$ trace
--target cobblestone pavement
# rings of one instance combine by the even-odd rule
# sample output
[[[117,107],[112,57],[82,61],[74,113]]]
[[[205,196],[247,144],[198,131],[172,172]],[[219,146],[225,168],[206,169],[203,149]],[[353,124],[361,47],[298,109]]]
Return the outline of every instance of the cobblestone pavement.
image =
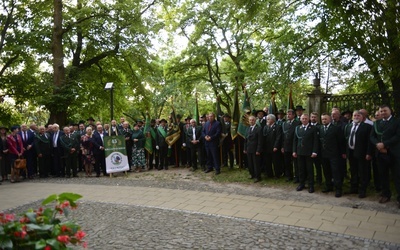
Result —
[[[216,185],[194,181],[164,180],[142,180],[126,178],[102,178],[51,179],[27,181],[16,184],[4,183],[0,188],[0,210],[4,211],[21,212],[33,207],[38,207],[41,199],[46,197],[50,194],[68,191],[83,194],[83,198],[79,208],[72,213],[73,219],[79,223],[88,234],[89,249],[400,249],[400,215],[393,205],[385,206],[377,206],[377,211],[372,210],[368,201],[364,201],[366,209],[357,209],[349,207],[348,199],[338,200],[331,197],[327,198],[339,204],[328,204],[323,196],[288,192],[286,196],[277,197],[280,191],[269,188],[260,188],[260,192],[237,185]]]
[[[82,202],[77,210],[72,211],[72,219],[80,224],[88,234],[87,239],[89,249],[322,249],[400,249],[399,245],[390,243],[359,238],[341,234],[332,233],[304,228],[238,218],[226,216],[222,216],[193,212],[182,211],[174,209],[161,209],[152,207],[96,202]],[[36,202],[13,209],[17,212],[22,212],[29,208],[39,206],[41,202]]]

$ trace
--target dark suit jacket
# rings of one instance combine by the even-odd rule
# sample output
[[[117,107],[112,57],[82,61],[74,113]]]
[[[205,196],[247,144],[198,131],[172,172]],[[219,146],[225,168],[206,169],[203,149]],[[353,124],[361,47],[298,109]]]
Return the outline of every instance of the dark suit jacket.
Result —
[[[330,124],[326,132],[324,131],[324,127],[322,124],[319,128],[319,137],[320,143],[321,157],[326,158],[334,158],[341,157],[342,154],[345,154],[345,144],[344,135],[342,132],[341,128],[332,124]]]
[[[167,147],[168,145],[165,140],[165,138],[161,133],[159,130],[161,128],[162,130],[161,126],[158,126],[156,129],[156,145],[160,147]],[[167,132],[167,126],[165,126],[164,130],[165,132],[166,137],[168,133]]]
[[[221,132],[221,127],[220,122],[219,122],[216,120],[211,124],[208,120],[205,124],[202,131],[202,137],[204,140],[206,148],[207,147],[218,147],[219,143],[220,136]],[[207,136],[207,135],[211,137],[211,140],[209,141],[205,140],[205,136]]]
[[[311,156],[313,152],[314,153],[318,153],[318,136],[316,127],[312,126],[308,124],[306,130],[302,129],[302,125],[298,125],[295,130],[294,134],[293,145],[293,152],[297,153],[297,155],[307,156]]]
[[[61,145],[60,144],[60,136],[61,138],[64,134],[64,132],[60,130],[58,131],[57,146],[55,149],[53,146],[54,139],[55,133],[51,133],[50,137],[51,141],[51,145],[52,149],[57,151],[58,155],[61,156],[63,155],[64,151]]]
[[[372,126],[363,122],[361,122],[358,126],[358,127],[355,134],[355,141],[353,153],[354,157],[359,158],[365,158],[366,155],[372,155],[373,149],[374,148],[369,139],[372,127]],[[345,128],[345,137],[346,153],[348,158],[349,156],[349,152],[350,148],[349,143],[350,136],[353,129],[354,124],[353,123],[349,123]]]
[[[66,158],[71,154],[71,149],[74,148],[75,150],[74,154],[76,154],[78,152],[80,144],[80,142],[77,138],[77,137],[71,134],[70,133],[70,137],[69,137],[65,134],[61,136],[60,135],[59,140],[60,145],[63,149],[63,157],[67,157]]]
[[[263,152],[272,153],[273,153],[273,148],[277,148],[280,152],[280,150],[282,146],[282,127],[275,123],[270,128],[267,124],[263,129]]]
[[[26,141],[22,140],[23,144],[24,149],[27,149],[28,145],[29,145],[33,146],[34,144],[35,135],[32,131],[28,130],[26,131],[27,135],[27,139]],[[20,131],[19,134],[21,137],[21,139],[23,139],[22,133],[24,132],[22,131]]]
[[[384,125],[385,123],[381,120],[375,121],[372,130],[370,138],[371,143],[375,146],[378,142],[383,142],[384,146],[392,152],[395,152],[396,155],[400,154],[400,120],[395,118],[392,116],[390,120],[386,122],[388,124]]]
[[[104,144],[102,139],[101,138],[101,134],[96,131],[95,131],[92,136],[93,148],[93,153],[98,155],[103,154],[104,154],[104,150],[100,150],[100,147],[104,147]],[[103,137],[108,135],[104,130],[103,132]]]
[[[37,134],[35,138],[35,149],[37,154],[47,155],[51,155],[52,144],[50,135],[47,134],[45,135],[44,133],[43,135]],[[47,137],[45,136],[47,135]]]
[[[282,138],[283,141],[282,144],[285,152],[293,152],[293,142],[295,129],[300,123],[299,121],[293,120],[291,124],[290,123],[289,121],[284,122],[282,125],[282,133],[283,131]]]
[[[195,144],[192,144],[191,142],[193,139],[193,130],[191,125],[187,130],[186,128],[186,132],[185,136],[186,140],[185,140],[187,147],[192,148],[196,148],[200,146],[201,144],[201,140],[202,130],[202,126],[196,126],[195,129],[195,136],[196,140],[199,140],[199,143]]]
[[[262,145],[263,141],[262,128],[261,126],[256,124],[252,131],[250,125],[247,129],[247,134],[244,143],[244,151],[247,151],[247,153],[251,153],[252,154],[257,152],[261,153],[262,151]]]

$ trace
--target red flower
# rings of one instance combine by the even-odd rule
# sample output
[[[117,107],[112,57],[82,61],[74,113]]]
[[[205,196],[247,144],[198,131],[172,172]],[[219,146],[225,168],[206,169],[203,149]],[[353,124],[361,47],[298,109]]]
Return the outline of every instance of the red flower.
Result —
[[[47,245],[46,246],[44,249],[45,250],[51,250],[52,249],[51,246]]]
[[[69,229],[66,225],[62,225],[61,227],[61,231],[64,232],[70,231],[70,227]]]
[[[71,238],[67,235],[59,235],[61,236],[57,236],[57,240],[62,243],[66,244],[69,243],[70,239]]]
[[[65,201],[61,204],[61,208],[69,207],[70,205],[69,201]]]
[[[80,230],[75,234],[75,236],[79,241],[83,239],[86,235],[86,233]]]
[[[14,221],[15,219],[15,215],[13,214],[5,214],[5,220],[8,222]]]

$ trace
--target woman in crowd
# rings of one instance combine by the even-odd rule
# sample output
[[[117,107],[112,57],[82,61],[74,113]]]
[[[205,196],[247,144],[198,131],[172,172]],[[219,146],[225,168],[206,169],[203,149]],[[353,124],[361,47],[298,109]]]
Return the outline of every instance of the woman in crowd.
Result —
[[[11,172],[11,169],[8,157],[8,152],[7,137],[7,133],[9,130],[9,129],[3,126],[0,126],[0,135],[1,139],[0,146],[0,170],[2,177],[2,181],[8,180],[8,174],[12,173]]]
[[[84,167],[85,169],[86,177],[90,177],[91,176],[91,172],[95,162],[95,159],[93,153],[92,129],[92,128],[93,127],[89,126],[86,129],[86,134],[81,136],[81,147]]]
[[[132,165],[135,169],[136,173],[142,171],[140,170],[145,168],[146,162],[144,149],[145,137],[143,133],[139,128],[139,125],[136,123],[132,132],[132,137],[131,137],[133,142],[132,153]]]
[[[11,134],[7,136],[8,155],[9,155],[11,170],[11,177],[10,182],[13,183],[17,181],[19,181],[19,176],[15,176],[15,172],[14,165],[15,160],[23,156],[24,151],[22,139],[20,135],[18,133],[19,129],[18,126],[15,126],[11,127]]]

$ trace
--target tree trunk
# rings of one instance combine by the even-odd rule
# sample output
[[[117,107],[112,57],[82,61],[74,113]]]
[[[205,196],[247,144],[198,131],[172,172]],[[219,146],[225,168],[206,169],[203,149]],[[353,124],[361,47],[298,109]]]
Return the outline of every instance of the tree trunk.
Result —
[[[63,52],[63,46],[62,41],[63,35],[62,20],[63,22],[62,9],[62,0],[54,0],[54,19],[52,48],[53,62],[53,94],[52,99],[53,99],[51,107],[48,108],[50,112],[50,116],[49,123],[57,122],[61,126],[66,124],[66,121],[68,105],[64,102],[57,102],[62,98],[58,98],[64,93],[62,93],[65,82],[65,70],[63,62],[64,57]]]

